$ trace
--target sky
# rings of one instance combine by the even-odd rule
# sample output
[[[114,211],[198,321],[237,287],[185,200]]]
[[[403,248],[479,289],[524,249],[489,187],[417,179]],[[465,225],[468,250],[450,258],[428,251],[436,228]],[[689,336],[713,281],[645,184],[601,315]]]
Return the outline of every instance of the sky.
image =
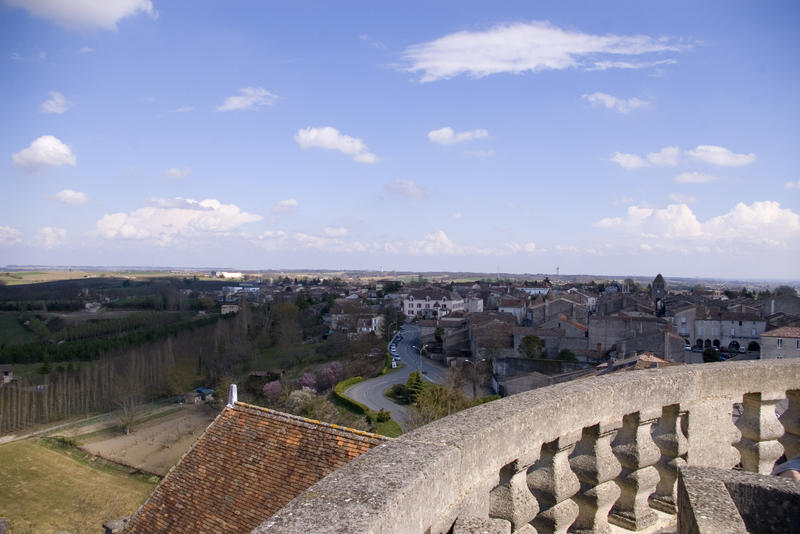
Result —
[[[239,269],[364,269],[525,273],[666,275],[763,279],[800,278],[800,5],[796,1],[546,2],[310,2],[114,0],[0,0],[0,265],[54,265],[220,267]]]

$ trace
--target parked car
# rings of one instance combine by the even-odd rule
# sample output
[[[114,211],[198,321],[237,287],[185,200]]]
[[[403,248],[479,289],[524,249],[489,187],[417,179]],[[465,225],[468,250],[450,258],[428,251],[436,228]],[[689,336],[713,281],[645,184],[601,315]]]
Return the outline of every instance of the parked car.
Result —
[[[691,345],[687,343],[686,345],[685,343],[685,351],[690,351],[692,350],[692,346]]]

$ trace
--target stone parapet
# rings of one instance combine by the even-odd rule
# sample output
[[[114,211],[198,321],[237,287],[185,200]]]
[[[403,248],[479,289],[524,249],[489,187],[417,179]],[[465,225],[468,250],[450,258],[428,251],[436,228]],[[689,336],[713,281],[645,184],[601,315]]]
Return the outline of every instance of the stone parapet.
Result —
[[[467,533],[480,524],[490,530],[511,528],[513,533],[550,532],[609,532],[609,521],[632,530],[646,528],[652,523],[652,508],[674,512],[678,471],[687,465],[731,469],[741,461],[746,470],[765,472],[783,450],[782,442],[795,446],[797,431],[797,392],[800,388],[800,360],[774,360],[705,364],[629,372],[548,387],[511,396],[458,413],[376,447],[321,480],[255,529],[253,533],[331,533],[336,532],[445,534],[456,526]],[[788,429],[775,415],[776,402],[789,394]],[[745,402],[738,429],[732,418],[733,405]]]

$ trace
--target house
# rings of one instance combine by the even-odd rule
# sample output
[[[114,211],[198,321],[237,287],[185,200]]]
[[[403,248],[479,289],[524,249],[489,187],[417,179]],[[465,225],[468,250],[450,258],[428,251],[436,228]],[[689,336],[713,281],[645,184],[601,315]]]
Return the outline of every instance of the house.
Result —
[[[433,318],[445,316],[455,311],[460,311],[464,310],[464,301],[462,297],[456,293],[442,289],[433,287],[426,288],[409,292],[403,302],[403,312],[409,317],[420,316],[426,318]]]
[[[218,271],[216,272],[212,272],[212,277],[227,279],[234,279],[243,278],[243,274],[240,272],[232,272]]]
[[[5,384],[9,383],[14,380],[13,367],[9,364],[0,364],[0,384]]]
[[[498,304],[498,311],[502,313],[509,313],[514,316],[518,325],[522,324],[526,314],[527,303],[521,299],[513,297],[502,297]]]
[[[760,337],[761,346],[760,359],[800,358],[800,327],[794,327],[786,326],[762,333]]]
[[[252,405],[237,402],[232,390],[231,401],[201,436],[192,448],[168,474],[132,517],[124,530],[125,534],[151,534],[165,532],[176,534],[212,533],[243,534],[250,532],[314,483],[358,456],[389,439],[382,436],[299,417]]]
[[[223,304],[221,307],[221,314],[224,315],[230,314],[232,313],[236,313],[240,310],[240,306],[237,304]]]

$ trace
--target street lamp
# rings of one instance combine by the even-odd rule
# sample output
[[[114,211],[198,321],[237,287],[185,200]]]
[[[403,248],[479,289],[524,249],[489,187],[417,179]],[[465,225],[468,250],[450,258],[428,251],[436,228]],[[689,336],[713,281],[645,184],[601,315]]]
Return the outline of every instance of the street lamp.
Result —
[[[472,365],[473,367],[473,379],[472,383],[473,389],[473,401],[476,397],[477,379],[477,364],[473,361],[468,359],[464,359],[463,361]],[[483,358],[478,361],[481,362],[485,362],[487,359]]]

